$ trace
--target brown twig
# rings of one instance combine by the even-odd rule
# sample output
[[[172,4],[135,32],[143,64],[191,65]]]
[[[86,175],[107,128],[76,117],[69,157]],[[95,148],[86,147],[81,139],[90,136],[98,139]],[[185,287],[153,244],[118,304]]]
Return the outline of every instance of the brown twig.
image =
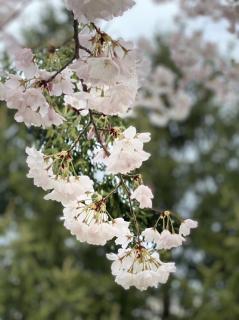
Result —
[[[46,79],[45,84],[50,82],[58,75],[68,67],[74,60],[79,59],[79,50],[81,49],[85,51],[90,54],[91,54],[91,51],[87,48],[81,45],[79,41],[79,35],[78,37],[79,29],[79,24],[78,20],[74,19],[73,25],[74,33],[74,37],[73,35],[75,46],[75,48],[73,57],[64,65],[57,71],[47,80]]]

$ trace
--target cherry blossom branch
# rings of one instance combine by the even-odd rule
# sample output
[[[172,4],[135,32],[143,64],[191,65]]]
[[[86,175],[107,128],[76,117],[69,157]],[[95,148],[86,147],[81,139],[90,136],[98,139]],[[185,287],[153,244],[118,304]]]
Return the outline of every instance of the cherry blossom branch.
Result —
[[[95,0],[88,0],[87,3],[83,1],[66,1],[67,9],[74,13],[73,28],[74,52],[69,53],[69,61],[58,70],[51,73],[37,66],[38,56],[34,56],[31,50],[26,48],[16,54],[16,67],[20,76],[10,75],[3,88],[4,98],[9,108],[16,104],[17,119],[22,119],[27,124],[50,129],[50,134],[42,144],[42,148],[38,150],[34,147],[26,149],[29,172],[28,177],[33,178],[34,184],[49,192],[44,199],[61,202],[63,206],[64,226],[80,241],[95,245],[103,245],[115,238],[115,245],[122,245],[117,254],[110,254],[108,258],[116,262],[115,275],[118,283],[127,289],[133,285],[141,290],[166,282],[170,273],[175,272],[175,263],[163,263],[159,257],[160,250],[167,250],[180,246],[192,229],[197,227],[197,223],[189,219],[182,222],[177,233],[178,224],[174,229],[174,221],[170,211],[152,210],[160,214],[155,226],[144,229],[138,216],[142,209],[152,209],[153,194],[149,187],[145,186],[140,174],[134,174],[151,155],[144,150],[144,144],[151,140],[149,132],[138,133],[135,127],[121,129],[120,114],[126,114],[136,98],[138,85],[137,68],[137,55],[130,45],[120,40],[116,41],[95,25],[94,21],[100,18],[107,19],[117,16],[134,5],[134,0],[118,0],[118,4],[114,1],[97,0],[97,7],[94,11]],[[101,146],[100,155],[94,159],[106,165],[103,174],[107,175],[111,191],[101,190],[94,188],[97,178],[90,175],[92,162],[90,158]],[[127,220],[124,219],[124,214],[113,219],[107,208],[107,199],[118,191],[119,200],[126,206]],[[87,111],[79,121],[74,113],[66,109],[66,117],[62,117],[59,109],[65,105],[70,106],[79,116],[83,115],[80,111]],[[55,78],[76,60],[75,73],[65,72],[61,77]],[[88,34],[84,34],[87,48],[81,45],[79,34],[87,26]],[[85,141],[93,132],[95,143],[89,143]],[[43,75],[48,74],[49,80],[42,80],[41,73],[37,70],[43,71]],[[124,266],[126,257],[126,267],[118,268],[117,259]],[[80,50],[85,50],[84,59],[80,60]],[[81,153],[83,164],[74,155]],[[162,218],[162,227],[157,225]],[[107,159],[102,159],[102,153],[106,155]],[[52,151],[52,155],[46,156],[44,150],[47,154]],[[83,20],[83,28],[78,27]],[[45,86],[49,91],[48,95],[45,91]],[[52,61],[46,58],[47,64]],[[46,62],[43,55],[41,61]],[[53,110],[53,104],[58,112]],[[60,133],[62,139],[57,139]]]

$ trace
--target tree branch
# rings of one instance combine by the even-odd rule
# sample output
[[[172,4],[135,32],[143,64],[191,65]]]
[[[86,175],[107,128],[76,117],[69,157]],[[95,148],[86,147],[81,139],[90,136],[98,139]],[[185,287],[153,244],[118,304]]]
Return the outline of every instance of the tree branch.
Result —
[[[79,59],[79,50],[81,49],[85,51],[91,55],[92,54],[90,50],[87,48],[81,45],[79,41],[79,34],[78,36],[79,30],[79,24],[78,20],[74,19],[73,23],[74,37],[73,35],[75,46],[74,54],[73,56],[65,65],[52,75],[49,79],[44,82],[47,83],[48,83],[55,79],[56,76],[58,75],[68,67],[74,60]]]

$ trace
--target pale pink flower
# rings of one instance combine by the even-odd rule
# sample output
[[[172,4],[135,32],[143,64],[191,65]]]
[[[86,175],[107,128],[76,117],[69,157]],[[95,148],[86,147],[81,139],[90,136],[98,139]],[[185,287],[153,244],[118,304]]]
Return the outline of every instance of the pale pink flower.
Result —
[[[160,249],[168,250],[174,248],[181,246],[185,240],[180,234],[172,233],[171,232],[167,230],[163,230],[162,234],[161,232],[160,238],[157,244],[157,248]]]
[[[60,114],[56,113],[52,107],[48,104],[40,88],[24,88],[24,80],[17,76],[11,75],[10,77],[4,84],[0,85],[0,99],[6,101],[8,108],[12,109],[16,109],[17,111],[14,117],[17,122],[24,122],[28,126],[32,126],[30,125],[46,128],[54,125],[58,126],[62,124],[65,119]]]
[[[50,92],[53,96],[60,96],[63,94],[70,95],[74,93],[74,86],[72,78],[71,80],[72,72],[71,70],[67,68],[68,69],[63,70],[60,74],[55,77],[51,83],[51,87]]]
[[[110,151],[110,156],[103,162],[106,163],[106,172],[112,174],[122,173],[124,174],[129,172],[135,169],[140,167],[144,161],[148,160],[150,154],[144,151],[143,148],[145,139],[145,135],[141,136],[138,136],[135,128],[131,126],[123,132],[122,136],[114,142],[111,150]]]
[[[160,234],[157,230],[156,228],[146,228],[142,233],[141,235],[143,236],[145,241],[147,242],[151,242],[157,244],[160,242]]]
[[[45,162],[44,155],[41,151],[36,150],[35,146],[31,148],[27,147],[26,152],[28,156],[26,161],[29,168],[29,171],[27,177],[33,179],[35,185],[42,188],[46,191],[52,189],[53,185],[52,182],[52,178],[54,178],[53,171],[47,168],[52,164],[52,160],[50,159],[46,161]]]
[[[53,187],[53,189],[51,193],[48,194],[43,198],[47,200],[52,200],[60,202],[64,205],[66,205],[74,201],[78,201],[83,200],[87,198],[87,194],[92,194],[94,191],[93,185],[93,181],[87,176],[81,175],[83,176],[70,176],[69,178],[65,179],[61,178],[57,178],[52,181]]]
[[[190,233],[191,229],[194,229],[198,227],[198,222],[190,219],[186,219],[185,222],[184,220],[180,226],[179,230],[179,234],[183,236],[188,236]]]
[[[31,49],[27,48],[18,48],[18,50],[16,50],[14,55],[16,67],[19,70],[24,72],[25,77],[29,79],[33,78],[36,74],[38,70],[38,69],[37,65],[33,62],[34,57]]]
[[[105,204],[103,202],[100,208],[96,208],[95,204],[90,201],[86,201],[86,203],[76,203],[72,205],[65,207],[64,212],[64,223],[65,227],[71,231],[71,234],[76,236],[77,240],[82,242],[86,242],[93,245],[105,245],[107,241],[112,239],[117,236],[128,232],[129,222],[126,222],[123,218],[119,218],[112,220],[109,217],[107,213]]]
[[[142,291],[145,290],[149,287],[158,287],[159,283],[166,283],[168,279],[170,274],[176,271],[175,263],[164,263],[160,260],[157,252],[144,248],[142,244],[139,248],[135,247],[126,249],[119,249],[118,254],[107,254],[107,258],[113,262],[111,267],[112,273],[115,277],[115,281],[125,289],[129,289],[132,285],[133,286]]]
[[[137,189],[135,189],[131,196],[131,199],[135,199],[140,203],[140,207],[141,209],[148,208],[152,208],[152,202],[153,196],[152,192],[150,188],[144,185],[140,185]]]
[[[33,179],[35,185],[44,189],[45,190],[50,190],[52,191],[45,196],[45,200],[54,200],[60,202],[64,205],[67,205],[72,202],[86,199],[88,195],[94,193],[93,185],[93,181],[87,176],[71,176],[65,179],[61,177],[54,174],[52,169],[53,159],[50,157],[46,157],[41,151],[37,151],[34,147],[25,149],[28,155],[27,162],[29,169],[28,177]]]
[[[92,22],[98,19],[110,20],[114,17],[121,16],[125,11],[129,9],[135,4],[135,0],[106,0],[108,1],[102,0],[65,0],[65,4],[67,9],[73,11],[75,18],[84,23],[90,21]]]

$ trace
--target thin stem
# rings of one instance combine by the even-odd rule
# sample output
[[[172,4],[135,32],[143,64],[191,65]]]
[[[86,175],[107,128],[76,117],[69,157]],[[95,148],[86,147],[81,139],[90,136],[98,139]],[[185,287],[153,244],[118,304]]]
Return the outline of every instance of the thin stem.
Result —
[[[155,208],[151,208],[150,210],[155,212],[158,213],[163,214],[161,215],[166,215],[167,212],[170,216],[174,216],[178,221],[183,222],[184,220],[177,214],[171,211],[166,211],[168,210],[163,211]]]
[[[110,153],[107,148],[102,141],[102,140],[99,133],[97,126],[94,119],[93,112],[90,110],[89,109],[90,120],[94,128],[96,137],[99,144],[100,144],[104,151],[107,156],[111,155],[110,154]]]
[[[122,182],[120,181],[117,185],[108,195],[103,198],[105,200],[106,200],[113,194],[117,191],[120,186],[121,186]]]
[[[70,149],[69,148],[68,152],[71,152],[79,141],[82,136],[87,130],[90,125],[91,125],[91,121],[89,121],[82,131],[80,133],[76,140],[74,142]]]
[[[163,217],[160,215],[155,224],[154,227],[156,229],[158,224],[160,220],[163,219],[163,220],[164,223],[164,217],[162,218]]]
[[[119,176],[123,186],[126,192],[129,203],[130,210],[131,214],[132,215],[134,220],[137,233],[138,238],[139,238],[140,232],[140,230],[136,215],[133,209],[133,207],[131,199],[131,193],[125,182],[122,174],[119,175]]]

